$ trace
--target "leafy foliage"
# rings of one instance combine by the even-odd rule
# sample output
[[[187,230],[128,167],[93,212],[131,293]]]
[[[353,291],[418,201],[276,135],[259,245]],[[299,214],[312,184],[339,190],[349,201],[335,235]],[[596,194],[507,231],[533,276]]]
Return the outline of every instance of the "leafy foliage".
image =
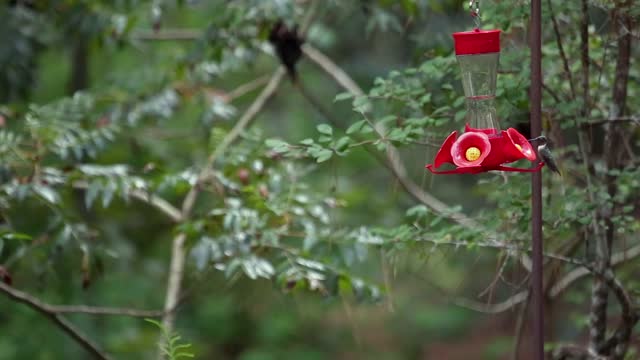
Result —
[[[472,24],[457,1],[355,1],[238,0],[234,1],[103,1],[51,0],[7,2],[0,5],[2,48],[0,58],[0,271],[10,271],[16,287],[52,303],[162,307],[171,237],[186,235],[183,295],[177,326],[194,347],[153,320],[163,333],[162,352],[171,359],[191,357],[257,359],[306,359],[348,357],[399,359],[442,356],[441,346],[454,353],[467,332],[485,334],[484,319],[442,302],[465,296],[485,306],[524,290],[529,275],[525,262],[530,236],[530,182],[521,175],[495,173],[469,177],[432,177],[422,172],[447,134],[464,126],[465,102],[449,33],[466,29]],[[544,27],[544,133],[552,140],[564,177],[543,173],[545,249],[548,253],[546,281],[552,287],[579,264],[593,261],[593,241],[611,230],[618,277],[636,298],[639,287],[623,250],[636,248],[639,230],[638,103],[631,100],[640,92],[637,38],[633,42],[623,115],[614,115],[619,34],[613,34],[617,3],[589,2],[587,99],[584,95],[580,4],[554,0],[544,5],[545,19],[556,18],[559,38],[553,25]],[[522,2],[482,2],[483,25],[504,30],[496,101],[502,125],[528,132],[529,102],[528,3]],[[301,26],[310,18],[305,44],[325,52],[366,90],[342,92],[310,57],[299,63],[300,83],[283,83],[257,114],[257,122],[227,144],[271,74],[279,65],[267,38],[275,21]],[[19,311],[0,318],[12,332],[0,340],[0,358],[80,358],[82,349],[60,345],[65,336],[34,325],[39,315]],[[153,351],[156,335],[132,319],[91,321],[76,315],[69,317],[113,354],[141,358]],[[559,329],[553,345],[576,340],[585,332],[589,290],[573,282],[549,301],[565,311],[555,311],[553,321]],[[512,332],[489,334],[467,352],[503,356]],[[78,74],[88,78],[88,88],[68,95],[68,83]],[[607,149],[609,129],[616,129],[616,147]],[[637,4],[622,12],[638,22]],[[391,167],[395,152],[405,172]],[[20,306],[0,297],[2,309]],[[185,205],[192,193],[198,193],[192,209]],[[34,331],[26,340],[15,334]],[[505,316],[515,323],[515,311]]]
[[[176,334],[172,334],[160,323],[154,320],[150,319],[146,319],[146,321],[154,325],[160,329],[162,333],[164,343],[159,344],[160,350],[166,355],[168,360],[177,360],[183,358],[193,358],[196,356],[190,352],[191,344],[185,343],[181,343],[181,336]]]

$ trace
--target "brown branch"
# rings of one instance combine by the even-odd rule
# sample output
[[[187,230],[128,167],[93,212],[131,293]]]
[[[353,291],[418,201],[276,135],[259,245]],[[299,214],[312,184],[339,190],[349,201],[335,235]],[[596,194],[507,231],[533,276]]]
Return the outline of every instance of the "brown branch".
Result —
[[[10,286],[0,282],[0,290],[12,300],[26,305],[44,316],[57,326],[64,332],[73,339],[82,347],[95,358],[105,360],[109,359],[109,356],[105,353],[91,340],[71,323],[56,312],[54,307],[24,292],[18,290]]]
[[[605,125],[609,126],[615,123],[632,123],[636,125],[640,125],[640,115],[633,115],[631,116],[610,117],[605,119],[592,120],[585,123],[588,125]]]
[[[593,279],[589,325],[589,348],[597,354],[601,354],[600,350],[605,340],[607,328],[607,319],[608,297],[609,288],[600,276]],[[582,76],[583,99],[583,109],[581,114],[583,119],[588,115],[590,102],[589,87],[589,42],[588,25],[589,21],[588,14],[588,4],[587,0],[581,0],[582,16],[580,27]],[[596,269],[601,273],[606,272],[609,267],[610,247],[607,240],[599,234],[599,231],[595,231]],[[595,221],[593,225],[597,230],[599,221]],[[609,237],[609,230],[605,228],[606,237]],[[596,215],[596,220],[600,217]],[[610,222],[605,219],[605,223]]]
[[[615,332],[602,346],[601,353],[607,355],[611,354],[611,360],[623,360],[627,352],[632,332],[634,327],[638,321],[639,315],[633,305],[633,301],[622,285],[619,280],[615,278],[613,271],[610,270],[603,276],[608,285],[617,298],[621,306],[622,318],[621,322]]]
[[[543,90],[544,90],[554,99],[556,103],[561,104],[559,103],[564,103],[564,101],[560,99],[559,95],[556,92],[543,82],[542,85]]]
[[[601,353],[608,354],[612,351],[611,360],[619,360],[623,359],[628,349],[632,330],[638,320],[638,316],[633,309],[630,298],[622,286],[613,275],[611,268],[611,257],[610,250],[615,239],[615,224],[612,218],[615,209],[615,205],[605,217],[606,231],[606,242],[608,258],[605,259],[606,269],[605,275],[609,276],[613,279],[606,278],[609,286],[618,299],[622,308],[622,321],[613,336],[602,345]],[[615,77],[613,86],[612,103],[609,118],[616,118],[624,116],[626,110],[627,94],[631,57],[631,46],[632,40],[631,35],[628,31],[633,25],[633,20],[628,13],[631,2],[625,1],[617,4],[614,10],[614,18],[619,17],[614,23],[618,25],[617,31],[619,36],[617,40],[618,50]],[[617,178],[608,172],[620,167],[620,156],[621,144],[624,140],[619,129],[610,125],[605,128],[606,167],[608,171],[606,178],[608,192],[610,197],[614,198],[618,191]]]
[[[211,167],[215,162],[227,149],[232,143],[236,141],[245,129],[250,126],[253,121],[271,98],[274,96],[282,81],[286,73],[284,67],[280,67],[272,76],[266,86],[234,126],[227,136],[226,136],[209,157],[207,163],[207,167]]]
[[[522,340],[523,334],[524,336],[524,331],[526,324],[525,318],[528,311],[530,301],[530,297],[527,295],[527,299],[521,306],[516,323],[516,330],[514,343],[511,358],[513,360],[517,360],[520,358],[519,355],[520,344]]]
[[[565,263],[580,266],[570,272],[555,284],[547,294],[548,298],[556,298],[565,290],[581,278],[587,275],[598,274],[598,272],[589,265],[580,260],[553,253],[545,252],[542,254],[548,259],[560,261]],[[501,302],[492,304],[488,304],[467,299],[461,299],[454,303],[460,306],[481,312],[492,313],[497,313],[506,311],[525,300],[527,291],[522,291]],[[473,247],[501,250],[517,253],[524,252],[531,252],[531,248],[523,248],[513,245],[496,242],[480,242],[452,241],[443,241],[433,240],[426,238],[421,238],[415,241],[423,241],[439,245],[462,247],[475,246]],[[619,252],[612,256],[612,265],[619,266],[636,257],[640,256],[640,244],[633,247]]]
[[[363,91],[353,79],[340,67],[335,64],[331,59],[315,48],[308,44],[302,45],[302,50],[305,55],[335,80],[344,89],[357,96],[364,95]]]
[[[127,308],[98,307],[82,305],[50,305],[50,309],[56,313],[61,314],[67,313],[76,314],[98,315],[119,316],[149,318],[159,317],[163,316],[166,312],[162,310],[143,310]],[[171,309],[172,312],[175,309]]]
[[[237,87],[226,94],[226,99],[230,102],[251,92],[256,90],[262,86],[266,85],[270,80],[270,76],[264,75]]]
[[[456,298],[451,302],[458,306],[482,313],[493,314],[501,313],[511,309],[515,306],[526,301],[529,295],[528,289],[517,293],[511,296],[505,300],[498,303],[489,304],[465,298]]]
[[[201,181],[207,177],[210,169],[231,144],[235,142],[246,128],[250,125],[267,103],[275,94],[286,74],[284,67],[280,66],[274,73],[266,86],[227,135],[210,155],[207,160],[206,164],[200,173],[197,182],[190,190],[183,201],[182,208],[182,221],[188,219],[195,205],[201,186]],[[173,240],[171,257],[170,270],[165,301],[165,311],[177,306],[182,280],[186,253],[185,248],[186,237],[185,233],[180,233]],[[303,35],[307,32],[320,5],[320,1],[315,0],[309,6],[303,19],[300,31]],[[174,312],[167,312],[161,321],[166,331],[171,332],[173,327],[175,316]],[[164,355],[160,353],[158,358],[163,359]]]
[[[132,34],[132,38],[135,40],[144,41],[172,41],[195,40],[201,38],[203,35],[205,33],[197,29],[163,29],[165,30],[157,31],[150,30],[144,31],[138,31]]]
[[[158,196],[142,190],[134,190],[128,190],[128,195],[140,201],[150,205],[159,210],[175,223],[179,223],[181,220],[181,214],[179,210],[166,200]],[[87,182],[81,181],[77,181],[72,184],[72,186],[77,189],[86,189],[90,186]]]
[[[600,356],[596,354],[592,351],[575,345],[565,345],[559,347],[553,351],[551,355],[553,360],[576,360],[580,359],[585,360],[608,360],[606,357]]]
[[[284,68],[280,67],[272,76],[268,84],[249,107],[230,132],[216,148],[208,158],[205,166],[198,176],[197,182],[190,190],[183,201],[181,215],[182,220],[188,219],[194,207],[201,188],[201,183],[206,177],[214,163],[232,143],[236,141],[247,126],[251,123],[266,104],[269,99],[274,95],[284,77],[285,73]],[[163,325],[168,331],[172,330],[175,317],[175,313],[167,311],[177,306],[182,281],[186,254],[185,248],[186,236],[184,233],[180,233],[173,239],[168,283],[165,304],[165,309],[166,313],[163,317]]]
[[[578,280],[591,273],[586,267],[578,267],[569,272],[552,286],[548,294],[553,298],[557,297],[563,292],[572,284]],[[640,244],[612,255],[611,260],[611,265],[615,267],[623,265],[628,261],[640,256]]]
[[[566,54],[565,53],[561,35],[560,32],[559,27],[552,5],[552,1],[548,0],[548,5],[555,35],[557,45],[561,59],[562,59],[564,72],[568,79],[570,87],[571,94],[571,98],[574,99],[576,98],[576,94],[572,75]]]
[[[631,37],[626,30],[632,25],[632,20],[627,12],[631,2],[618,2],[612,12],[618,36],[617,41],[617,57],[615,74],[612,93],[612,102],[609,113],[609,118],[617,118],[623,116],[626,110],[627,92],[631,54]],[[605,277],[594,278],[591,318],[591,337],[590,346],[599,354],[605,354],[606,347],[615,346],[616,350],[613,359],[621,359],[625,353],[618,354],[619,349],[626,351],[628,346],[629,336],[613,337],[619,341],[614,345],[609,345],[609,341],[605,342],[607,315],[607,297],[609,289],[617,291],[611,284],[607,284],[607,290],[602,290]],[[609,198],[615,198],[618,189],[617,178],[611,175],[611,171],[620,167],[620,152],[622,139],[618,128],[608,124],[605,128],[604,150],[606,167],[605,181]],[[596,270],[602,274],[612,274],[611,265],[611,251],[614,243],[616,231],[616,225],[612,218],[616,205],[602,207],[600,216],[605,225],[605,236],[598,238],[597,247]],[[588,9],[587,0],[583,0],[583,13]]]

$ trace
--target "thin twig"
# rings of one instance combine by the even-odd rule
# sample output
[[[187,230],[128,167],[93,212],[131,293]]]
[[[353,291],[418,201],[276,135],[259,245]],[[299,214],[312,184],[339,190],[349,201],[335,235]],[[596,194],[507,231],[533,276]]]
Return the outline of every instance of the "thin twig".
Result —
[[[587,268],[579,267],[569,272],[552,286],[549,292],[549,295],[554,298],[558,296],[568,288],[571,284],[585,276],[589,275],[591,273]],[[620,266],[633,259],[640,256],[640,244],[612,255],[611,261],[611,265],[615,267]]]
[[[556,298],[571,285],[584,276],[593,274],[597,275],[597,271],[593,269],[591,265],[580,260],[548,252],[542,253],[546,258],[560,261],[570,264],[580,266],[566,275],[554,285],[546,295],[550,298]],[[459,306],[486,313],[498,313],[506,311],[525,300],[528,292],[526,290],[515,294],[505,300],[494,304],[490,304],[468,299],[459,299],[453,302]],[[524,248],[503,243],[493,242],[480,242],[452,241],[441,241],[425,238],[421,238],[414,241],[424,241],[436,244],[457,247],[466,247],[470,246],[514,252],[530,252],[531,248]],[[612,256],[612,264],[618,266],[640,255],[640,244],[629,249],[618,252]]]
[[[274,96],[286,73],[285,69],[281,65],[271,77],[267,85],[254,101],[228,134],[224,138],[209,157],[207,161],[207,167],[211,167],[215,162],[227,149],[231,144],[237,140],[242,133],[252,122],[270,99]]]
[[[109,356],[104,352],[91,340],[70,322],[56,312],[54,307],[24,292],[18,290],[10,286],[0,282],[0,290],[7,295],[10,299],[28,306],[43,315],[60,328],[64,332],[72,338],[89,353],[96,359],[108,360]]]
[[[495,289],[505,270],[508,264],[509,256],[505,256],[508,254],[501,253],[498,259],[497,265],[496,274],[494,278],[486,288],[478,294],[478,297],[481,298],[488,294],[487,302],[491,302],[493,298],[493,294]]]
[[[253,80],[239,86],[234,89],[226,94],[226,99],[230,102],[251,92],[254,91],[268,83],[270,79],[266,74],[265,76],[261,76]]]
[[[636,125],[640,125],[640,115],[632,115],[634,116],[629,116],[611,117],[604,119],[591,120],[585,123],[587,125],[606,125],[608,126],[613,124],[611,123],[631,123]]]
[[[530,298],[531,297],[527,296],[527,300],[522,304],[518,315],[516,323],[515,337],[512,354],[511,360],[519,360],[519,350],[521,341],[523,336],[526,323],[525,320],[527,312],[529,307]]]
[[[489,304],[474,300],[463,298],[457,298],[452,301],[455,305],[482,313],[493,314],[501,313],[511,309],[515,306],[521,303],[527,299],[529,295],[528,289],[511,296],[505,300],[498,303]]]
[[[143,310],[127,308],[98,307],[82,305],[51,305],[49,309],[59,314],[69,313],[74,314],[101,315],[134,317],[147,318],[159,317],[163,316],[166,312],[162,310]]]
[[[564,101],[562,101],[557,93],[547,85],[543,82],[542,85],[543,90],[545,90],[555,101],[558,104],[564,103]]]
[[[150,30],[148,31],[138,31],[132,34],[132,38],[135,40],[144,41],[174,41],[195,40],[201,38],[205,32],[197,29],[163,29],[165,30],[157,31]]]
[[[611,360],[623,360],[627,352],[633,329],[638,321],[639,317],[638,311],[635,309],[633,301],[618,279],[614,275],[611,269],[602,276],[618,300],[621,307],[622,319],[618,327],[612,336],[605,342],[600,350],[603,355],[611,355]]]
[[[559,27],[552,5],[552,1],[548,0],[548,5],[555,35],[556,41],[560,56],[562,60],[565,74],[569,82],[571,94],[571,98],[574,99],[576,98],[576,94],[572,75],[566,54],[565,53],[561,35],[560,32]]]
[[[178,223],[181,221],[181,214],[179,210],[166,200],[158,196],[145,191],[136,189],[128,190],[128,195],[134,198],[150,205],[154,207],[159,210],[172,220],[173,222]],[[87,189],[90,185],[86,182],[82,181],[75,181],[72,186],[77,189]]]
[[[305,55],[317,65],[319,66],[328,74],[342,87],[349,92],[357,96],[364,95],[364,92],[342,68],[336,65],[331,59],[309,44],[302,45],[302,50]]]

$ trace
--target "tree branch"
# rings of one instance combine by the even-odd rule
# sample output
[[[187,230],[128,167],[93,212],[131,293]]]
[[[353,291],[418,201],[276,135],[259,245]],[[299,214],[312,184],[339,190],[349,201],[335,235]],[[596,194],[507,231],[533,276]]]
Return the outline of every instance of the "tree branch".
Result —
[[[190,190],[183,201],[180,216],[181,220],[183,221],[189,218],[194,207],[200,190],[201,183],[215,162],[233,142],[237,140],[246,127],[252,122],[267,102],[275,93],[284,77],[285,73],[284,68],[280,67],[273,75],[267,85],[249,107],[230,132],[215,149],[207,160],[206,164],[198,176],[197,182]],[[184,246],[186,239],[186,235],[182,233],[176,236],[173,241],[172,246],[171,258],[168,283],[164,309],[166,313],[163,317],[162,321],[163,325],[168,331],[172,330],[175,319],[175,313],[167,310],[174,308],[177,304],[179,296],[183,274],[186,254]]]
[[[600,356],[592,351],[575,345],[564,345],[554,350],[551,355],[553,360],[579,360],[577,359],[586,360],[609,360],[604,357]]]
[[[553,9],[551,0],[548,0],[548,5],[555,35],[557,47],[558,47],[559,53],[563,63],[563,68],[569,82],[571,94],[571,98],[574,99],[576,98],[576,94],[572,75],[568,61],[564,49],[558,23]]]
[[[329,75],[342,87],[349,92],[357,96],[364,95],[364,92],[358,85],[344,70],[338,66],[328,57],[307,43],[301,47],[303,52],[308,58],[322,69]]]
[[[631,37],[627,30],[631,25],[632,21],[628,13],[629,1],[622,1],[617,3],[611,14],[613,16],[617,38],[617,59],[612,94],[612,101],[609,112],[609,118],[617,118],[623,116],[626,110],[627,92],[631,55]],[[607,288],[603,290],[605,277],[594,278],[591,315],[591,332],[590,347],[599,354],[606,355],[605,351],[608,343],[604,344],[607,328],[607,297],[609,289],[617,291],[611,284],[607,284]],[[600,216],[605,225],[604,237],[597,237],[597,247],[596,270],[601,274],[613,274],[611,268],[611,250],[614,244],[616,229],[616,225],[612,218],[616,208],[615,203],[602,207]],[[606,174],[605,179],[608,194],[611,199],[615,198],[618,188],[617,179],[610,171],[620,168],[620,156],[621,142],[624,141],[618,129],[610,124],[605,127],[604,149]],[[616,352],[621,348],[626,352],[628,345],[628,337],[615,337],[626,344],[619,343],[615,344]],[[588,8],[587,0],[582,0],[584,17],[588,16],[587,12]],[[613,359],[620,359],[625,355],[615,353]],[[588,31],[583,23],[583,31],[588,37]],[[615,294],[620,299],[619,294]]]
[[[91,340],[71,323],[55,311],[55,307],[43,302],[36,298],[26,293],[0,282],[0,290],[12,300],[26,305],[47,318],[75,341],[96,359],[108,360],[109,356],[105,353]]]
[[[528,299],[529,292],[528,290],[524,290],[513,295],[505,300],[498,303],[489,304],[465,298],[457,298],[452,301],[455,305],[479,312],[490,314],[495,314],[504,312],[523,302]]]
[[[629,116],[611,117],[604,119],[594,120],[586,122],[587,125],[606,125],[608,126],[613,124],[611,123],[632,123],[636,125],[640,125],[640,115],[633,115]]]
[[[235,125],[229,133],[216,148],[213,153],[209,156],[207,163],[207,167],[211,167],[215,162],[227,149],[232,143],[236,141],[245,129],[250,126],[250,125],[269,100],[274,96],[286,73],[285,69],[281,65],[272,76],[266,86]]]
[[[511,360],[519,360],[519,351],[521,342],[523,337],[526,324],[525,318],[528,311],[530,301],[530,297],[527,295],[527,299],[521,306],[516,323],[516,330],[512,353]]]
[[[127,308],[98,307],[82,305],[50,305],[50,309],[56,313],[61,314],[69,313],[74,314],[100,315],[115,316],[137,317],[142,318],[151,318],[163,316],[166,312],[162,310],[143,310]],[[170,311],[174,311],[175,309],[170,309]]]
[[[591,273],[586,267],[578,267],[569,272],[552,286],[548,294],[553,298],[558,296],[568,288],[571,284],[585,276],[589,275]],[[628,261],[640,256],[640,245],[637,245],[626,250],[623,250],[613,255],[612,254],[611,263],[613,267],[622,265]]]
[[[270,80],[269,75],[265,75],[257,78],[239,86],[227,93],[226,97],[228,101],[232,101],[253,91],[256,90],[262,86],[266,85]]]
[[[198,29],[164,29],[160,31],[147,30],[149,31],[138,31],[132,34],[132,38],[135,40],[144,41],[172,41],[195,40],[203,36],[204,32]]]
[[[613,271],[610,270],[602,276],[610,288],[617,298],[621,306],[622,320],[615,332],[602,346],[601,353],[605,355],[611,354],[611,360],[623,360],[627,352],[633,329],[638,321],[638,312],[634,309],[633,301],[618,279],[614,276]]]
[[[128,194],[132,197],[140,201],[148,204],[159,210],[175,223],[179,223],[181,220],[181,214],[179,210],[166,200],[158,196],[142,190],[137,190],[129,190]],[[87,182],[81,181],[77,181],[72,184],[72,186],[77,189],[86,189],[90,186]]]
[[[587,275],[594,275],[602,278],[604,283],[610,287],[617,286],[610,280],[604,281],[604,277],[599,274],[597,270],[580,260],[552,253],[544,252],[543,256],[547,258],[564,262],[568,264],[580,266],[571,271],[555,284],[546,295],[551,298],[556,298],[565,290],[579,279]],[[526,299],[525,294],[529,291],[522,291],[498,303],[488,304],[467,299],[460,299],[453,302],[460,306],[481,312],[490,313],[499,313],[508,310]],[[458,247],[465,247],[472,246],[476,247],[503,250],[517,253],[522,252],[531,252],[531,248],[523,248],[513,245],[496,242],[474,242],[474,243],[463,241],[443,241],[433,240],[426,238],[421,238],[415,241],[423,241],[432,243],[436,245],[444,245]],[[640,255],[640,244],[633,247],[619,252],[612,256],[612,264],[618,266]],[[614,275],[606,275],[610,277]]]
[[[199,174],[197,182],[190,190],[182,203],[182,221],[188,219],[195,205],[199,193],[202,180],[206,178],[210,169],[227,148],[239,138],[242,133],[252,122],[267,103],[275,94],[286,74],[284,67],[280,66],[274,73],[265,87],[226,136],[208,158],[206,164]],[[175,307],[178,301],[184,269],[186,252],[184,246],[187,236],[182,232],[173,239],[169,277],[165,302],[165,310]],[[301,33],[306,33],[318,8],[320,2],[316,0],[311,3],[302,22]],[[167,312],[161,321],[166,331],[171,332],[175,318],[175,313]],[[165,354],[159,353],[159,359],[163,359]]]

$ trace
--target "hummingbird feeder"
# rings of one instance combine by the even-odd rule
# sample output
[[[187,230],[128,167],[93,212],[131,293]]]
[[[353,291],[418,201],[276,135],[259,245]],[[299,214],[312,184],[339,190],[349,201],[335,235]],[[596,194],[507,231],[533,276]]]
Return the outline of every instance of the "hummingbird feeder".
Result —
[[[536,168],[517,168],[504,165],[524,158],[534,163],[537,158],[535,150],[526,138],[514,128],[500,130],[494,104],[496,89],[497,72],[500,50],[500,30],[482,30],[476,28],[471,31],[453,33],[456,57],[461,69],[462,83],[466,99],[465,131],[459,137],[457,131],[453,131],[446,139],[437,153],[433,163],[425,167],[434,174],[474,174],[490,171],[532,172],[539,171],[545,164],[541,162]],[[440,171],[434,170],[446,163],[454,164],[456,169]],[[477,17],[477,12],[471,14]]]

